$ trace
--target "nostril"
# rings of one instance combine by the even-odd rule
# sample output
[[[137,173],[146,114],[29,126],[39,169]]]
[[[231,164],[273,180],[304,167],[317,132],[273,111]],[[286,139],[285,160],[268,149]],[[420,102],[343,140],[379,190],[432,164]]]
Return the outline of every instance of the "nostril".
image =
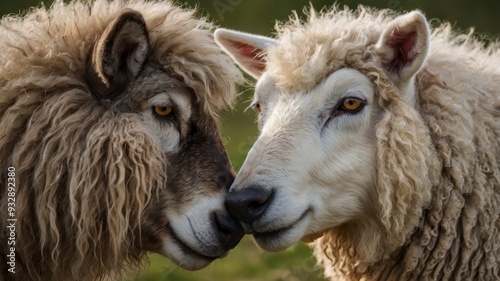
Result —
[[[272,190],[265,189],[261,187],[257,186],[252,186],[235,192],[231,192],[227,195],[225,203],[227,208],[232,216],[246,223],[251,224],[256,220],[262,216],[272,200],[272,196],[273,194]]]
[[[219,232],[221,244],[224,246],[225,250],[233,249],[239,242],[244,235],[244,230],[240,223],[230,216],[220,212],[214,212],[214,220],[216,225]]]
[[[225,241],[231,241],[232,236],[232,232],[228,230],[224,229],[220,229],[220,232],[222,236]],[[228,242],[227,244],[229,244]]]
[[[256,216],[257,216],[263,213],[263,211],[267,208],[267,204],[268,199],[267,198],[264,202],[263,200],[252,202],[248,207],[248,211],[251,215]]]

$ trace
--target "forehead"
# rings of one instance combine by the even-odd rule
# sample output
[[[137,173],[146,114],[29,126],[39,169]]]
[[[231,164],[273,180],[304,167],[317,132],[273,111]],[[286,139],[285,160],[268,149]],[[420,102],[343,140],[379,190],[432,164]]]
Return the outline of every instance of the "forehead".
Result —
[[[320,82],[318,86],[314,88],[313,92],[326,93],[332,93],[339,94],[359,92],[370,92],[372,88],[372,84],[370,79],[367,76],[355,69],[349,68],[342,68],[337,70]]]
[[[258,80],[255,86],[255,99],[258,100],[263,100],[268,98],[271,94],[276,93],[279,91],[274,80],[273,80],[267,72],[264,72],[264,74]]]
[[[349,11],[348,9],[344,10],[335,7],[331,10],[311,13],[306,22],[294,18],[288,22],[278,26],[278,44],[270,47],[267,51],[267,61],[266,70],[280,88],[290,91],[304,92],[313,88],[335,70],[346,67],[356,68],[362,70],[364,64],[374,59],[372,46],[376,44],[384,27],[392,16],[381,12],[375,12],[367,10]]]
[[[289,92],[281,90],[276,85],[276,83],[269,74],[264,74],[259,80],[256,85],[255,96],[255,100],[265,102],[277,94],[283,96],[292,96],[305,97],[309,99],[314,99],[321,100],[335,96],[340,96],[349,93],[356,93],[365,96],[373,92],[373,86],[371,81],[367,76],[355,69],[349,68],[341,68],[330,74],[311,89],[303,92],[301,91],[293,91]]]
[[[192,90],[180,81],[180,79],[169,73],[161,69],[148,66],[143,70],[139,76],[127,89],[125,94],[119,103],[127,106],[134,110],[143,110],[142,106],[146,103],[156,102],[157,103],[165,102],[165,98],[177,99],[181,99],[183,103],[187,103],[191,105],[191,96],[193,96]]]

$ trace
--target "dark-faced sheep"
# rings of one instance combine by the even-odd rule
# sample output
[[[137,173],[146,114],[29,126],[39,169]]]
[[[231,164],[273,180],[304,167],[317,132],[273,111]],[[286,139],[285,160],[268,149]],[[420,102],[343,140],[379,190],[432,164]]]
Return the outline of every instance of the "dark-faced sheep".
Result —
[[[283,250],[299,240],[314,240],[316,257],[333,280],[500,280],[500,43],[491,41],[487,48],[470,34],[455,34],[447,23],[431,30],[424,16],[418,11],[398,16],[387,10],[380,11],[362,7],[355,11],[336,8],[318,13],[311,9],[308,21],[303,22],[296,16],[287,23],[277,25],[277,39],[221,29],[216,31],[216,40],[250,74],[258,79],[253,105],[258,109],[261,132],[230,190],[226,203],[231,212],[252,230],[257,244],[269,251]]]
[[[122,269],[141,264],[141,259],[147,251],[160,253],[184,268],[195,270],[204,267],[217,258],[224,257],[243,235],[241,225],[229,216],[224,207],[224,195],[235,176],[217,129],[216,112],[220,107],[232,102],[242,76],[235,65],[214,42],[211,23],[194,17],[194,11],[178,8],[168,1],[77,0],[67,4],[57,0],[49,9],[35,9],[23,16],[9,16],[2,19],[0,29],[0,177],[1,204],[0,259],[3,280],[92,280],[96,278],[121,276]]]

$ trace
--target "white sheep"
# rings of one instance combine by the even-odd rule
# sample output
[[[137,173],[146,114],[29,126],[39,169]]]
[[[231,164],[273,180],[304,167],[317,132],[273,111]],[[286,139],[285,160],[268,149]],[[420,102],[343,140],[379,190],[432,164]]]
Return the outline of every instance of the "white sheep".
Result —
[[[336,7],[318,13],[311,9],[307,22],[301,22],[296,15],[287,23],[277,25],[277,39],[222,29],[216,31],[216,40],[249,74],[258,79],[253,103],[258,111],[261,132],[231,188],[226,202],[231,214],[247,224],[259,246],[270,251],[283,250],[299,240],[314,241],[315,255],[333,280],[500,280],[500,55],[498,42],[491,42],[487,48],[470,34],[455,34],[447,22],[431,31],[424,16],[418,10],[399,16],[390,11],[361,7],[356,11]]]

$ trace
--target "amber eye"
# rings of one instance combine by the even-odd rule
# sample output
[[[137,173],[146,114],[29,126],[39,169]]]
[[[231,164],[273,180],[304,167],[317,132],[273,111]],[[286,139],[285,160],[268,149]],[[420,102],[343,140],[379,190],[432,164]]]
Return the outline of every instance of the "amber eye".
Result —
[[[171,106],[165,105],[161,105],[163,106],[154,106],[153,109],[154,112],[157,116],[162,117],[166,117],[170,116],[173,112],[173,108]]]
[[[262,110],[262,108],[260,104],[260,103],[256,103],[255,106],[256,110],[259,112],[263,111]]]
[[[355,113],[359,111],[365,104],[365,102],[357,98],[347,98],[343,100],[340,105],[340,110],[346,111],[348,112]]]

